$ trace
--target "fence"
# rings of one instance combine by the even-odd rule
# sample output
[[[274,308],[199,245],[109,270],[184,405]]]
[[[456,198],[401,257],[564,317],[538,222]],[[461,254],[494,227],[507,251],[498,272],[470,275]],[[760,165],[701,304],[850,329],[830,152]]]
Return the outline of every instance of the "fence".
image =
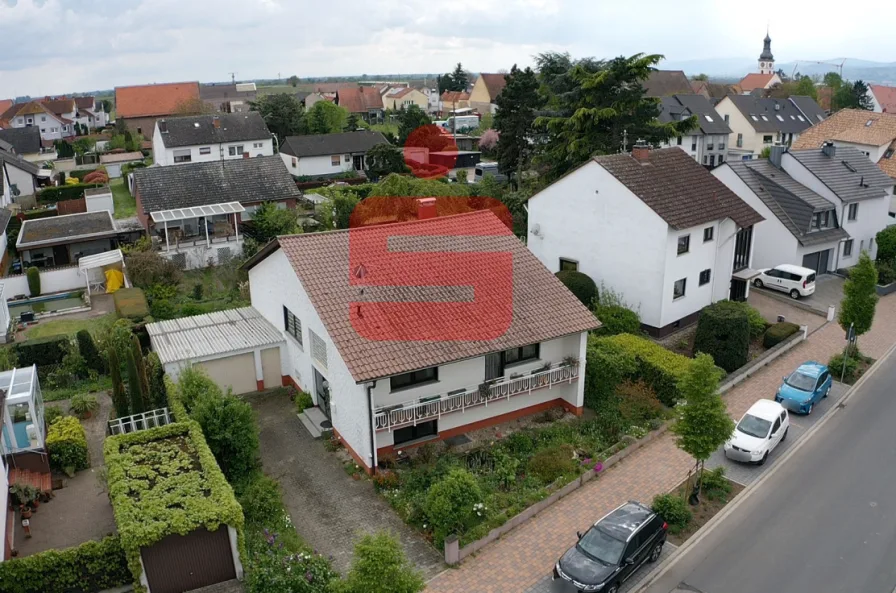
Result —
[[[40,269],[41,287],[42,294],[47,295],[59,292],[86,289],[86,278],[81,275],[77,265]],[[29,290],[26,275],[18,274],[5,277],[0,280],[3,286],[3,296],[8,299],[20,295],[32,296]]]
[[[164,426],[172,422],[167,407],[116,419],[109,421],[109,430],[111,435],[125,434],[142,430]]]
[[[57,202],[57,210],[59,216],[64,215],[82,213],[88,212],[85,198],[81,197],[82,198],[68,200]]]

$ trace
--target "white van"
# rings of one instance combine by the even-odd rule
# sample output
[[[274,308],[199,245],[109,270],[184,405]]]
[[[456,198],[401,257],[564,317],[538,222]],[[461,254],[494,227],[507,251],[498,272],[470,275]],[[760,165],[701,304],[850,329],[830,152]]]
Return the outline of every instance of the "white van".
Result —
[[[759,270],[760,274],[753,281],[754,286],[760,288],[764,287],[785,292],[795,299],[812,295],[815,290],[816,271],[811,269],[795,265],[783,264],[773,268]]]
[[[496,181],[503,182],[507,181],[507,176],[499,172],[497,162],[489,162],[485,163],[480,163],[475,166],[473,182],[478,183],[482,181],[486,174],[494,177]]]

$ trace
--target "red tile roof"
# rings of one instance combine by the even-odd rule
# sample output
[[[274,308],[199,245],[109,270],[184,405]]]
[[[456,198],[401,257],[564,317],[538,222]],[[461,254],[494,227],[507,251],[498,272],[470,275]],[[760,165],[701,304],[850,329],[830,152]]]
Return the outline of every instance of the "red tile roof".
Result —
[[[13,101],[11,100],[0,100],[0,114],[2,114],[9,109],[13,105]]]
[[[875,97],[880,104],[884,112],[892,113],[896,113],[896,87],[892,87],[880,85],[871,85],[870,88]]]
[[[441,100],[446,103],[458,102],[467,101],[470,99],[470,93],[465,92],[451,91],[444,91],[441,96]]]
[[[93,109],[95,102],[95,98],[92,96],[84,96],[82,97],[77,97],[74,99],[78,108],[81,109]]]
[[[382,97],[377,89],[372,87],[351,87],[337,90],[336,103],[349,111],[349,113],[367,113],[369,109],[383,109]]]
[[[50,99],[46,99],[41,102],[48,110],[57,115],[75,112],[77,108],[74,99],[60,99],[54,100]]]
[[[184,82],[180,83],[171,83],[124,87],[115,87],[115,109],[117,117],[128,118],[174,115],[181,104],[199,100],[199,82]]]
[[[498,97],[506,85],[506,81],[505,74],[481,73],[480,76],[482,79],[489,94],[491,103],[494,103],[496,98]]]
[[[597,328],[599,322],[491,211],[476,212],[423,220],[338,231],[279,237],[246,264],[250,268],[279,248],[283,250],[355,381],[359,383],[575,334]],[[475,287],[478,302],[489,311],[487,315],[468,315],[462,323],[433,313],[433,302],[475,304],[471,298]],[[357,261],[368,271],[365,294],[358,283],[352,285],[349,270]],[[493,325],[498,329],[490,339],[446,339],[446,325],[452,336],[479,335],[483,327]],[[442,262],[451,258],[450,265],[434,266],[430,257],[395,257],[398,252],[435,252]],[[495,253],[496,263],[476,257],[453,257],[451,252]],[[404,312],[396,317],[389,314],[390,306],[400,304]],[[367,246],[384,245],[389,236],[390,253]],[[503,283],[508,292],[483,290]],[[428,278],[410,286],[408,278]],[[502,261],[509,273],[502,276]],[[348,237],[352,237],[352,259]],[[458,285],[457,278],[464,278],[463,285]]]
[[[775,74],[770,74],[750,73],[740,81],[739,85],[743,90],[745,92],[749,92],[757,88],[765,88]]]

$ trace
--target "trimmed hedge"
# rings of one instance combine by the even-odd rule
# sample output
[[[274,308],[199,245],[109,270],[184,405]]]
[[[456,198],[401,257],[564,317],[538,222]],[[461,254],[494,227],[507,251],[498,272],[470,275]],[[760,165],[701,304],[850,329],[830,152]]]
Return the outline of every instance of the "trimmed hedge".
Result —
[[[678,385],[680,379],[687,373],[691,363],[691,359],[666,349],[648,339],[628,334],[620,334],[615,336],[591,338],[586,371],[594,380],[587,379],[586,387],[594,384],[602,375],[617,376],[621,374],[617,369],[607,367],[606,363],[612,360],[612,364],[622,364],[627,367],[621,379],[642,380],[655,391],[659,400],[668,406],[673,406],[681,397]],[[605,352],[612,352],[612,356],[594,361],[590,358],[591,346]],[[634,373],[628,371],[634,367]]]
[[[38,195],[38,203],[51,204],[61,201],[83,198],[85,189],[101,187],[103,185],[93,183],[89,184],[83,183],[58,186],[54,187],[48,187],[40,191]]]
[[[780,322],[770,326],[763,336],[763,343],[764,347],[771,348],[782,342],[800,330],[797,324],[790,322]]]
[[[149,306],[144,291],[136,286],[129,288],[121,288],[113,294],[113,298],[116,311],[120,317],[126,318],[136,322],[141,321],[149,315]]]
[[[621,345],[614,341],[606,339],[600,339],[590,336],[586,352],[586,370],[584,396],[584,405],[592,410],[600,410],[603,403],[611,401],[615,393],[616,388],[628,377],[635,376],[638,368],[633,356]]]
[[[598,294],[597,287],[593,279],[581,272],[568,270],[563,270],[556,273],[556,277],[587,307],[591,308],[593,302]]]
[[[98,541],[88,541],[78,546],[61,550],[51,550],[22,558],[16,558],[0,563],[0,591],[7,593],[67,593],[74,591],[92,593],[133,583],[133,577],[128,569],[126,557],[118,536],[110,536]]]
[[[70,342],[68,336],[58,335],[30,340],[16,344],[17,358],[19,367],[29,367],[35,364],[39,366],[62,363],[63,359],[70,349]]]
[[[702,352],[711,355],[716,365],[728,372],[732,372],[748,363],[749,357],[750,335],[750,319],[744,307],[731,301],[719,301],[703,309],[698,322],[695,338],[694,353]]]
[[[89,454],[85,430],[77,418],[73,416],[67,416],[59,419],[48,427],[46,441],[50,464],[55,469],[71,473],[71,470],[80,471],[90,467]]]
[[[637,334],[640,333],[641,324],[639,315],[634,311],[622,305],[597,305],[594,312],[603,326],[595,331],[596,335],[615,335],[623,333]]]

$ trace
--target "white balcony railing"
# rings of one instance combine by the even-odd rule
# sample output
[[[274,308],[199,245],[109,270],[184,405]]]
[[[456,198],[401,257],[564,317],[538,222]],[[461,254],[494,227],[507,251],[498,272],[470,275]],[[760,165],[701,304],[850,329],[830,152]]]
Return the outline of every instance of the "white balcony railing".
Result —
[[[486,406],[491,402],[509,399],[516,395],[530,393],[535,390],[552,387],[562,383],[570,383],[579,377],[579,364],[561,364],[545,371],[537,372],[517,378],[505,379],[488,385],[445,395],[426,401],[416,400],[402,404],[377,408],[375,412],[375,422],[376,430],[392,430],[399,427],[438,418],[444,414],[463,411],[468,408],[482,405]]]

